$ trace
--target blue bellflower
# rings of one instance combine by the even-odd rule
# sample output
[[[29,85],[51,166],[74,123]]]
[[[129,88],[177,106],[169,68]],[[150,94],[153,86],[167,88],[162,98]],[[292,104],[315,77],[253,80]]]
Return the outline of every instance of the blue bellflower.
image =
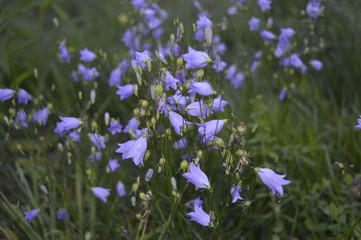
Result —
[[[214,111],[218,112],[216,111],[224,112],[224,106],[228,104],[228,102],[224,100],[222,100],[222,96],[220,94],[217,98],[213,99],[213,102],[211,106],[213,111]]]
[[[62,41],[59,46],[59,49],[58,56],[61,60],[62,59],[63,62],[68,63],[71,61],[71,56],[68,51],[66,47],[66,42],[64,41]]]
[[[34,209],[29,211],[24,212],[25,216],[25,220],[29,222],[29,223],[33,221],[32,220],[38,216],[39,215],[39,211],[38,209]]]
[[[64,210],[60,210],[58,211],[57,212],[57,219],[60,220],[64,220],[67,216],[68,215],[66,211]]]
[[[258,175],[264,184],[269,187],[272,192],[272,193],[274,196],[277,192],[280,196],[283,196],[283,190],[282,185],[286,185],[290,183],[291,183],[291,181],[285,180],[286,175],[282,175],[276,174],[273,170],[266,168],[259,168],[255,170],[258,171]]]
[[[89,62],[93,61],[96,57],[96,54],[94,52],[90,51],[86,48],[84,49],[79,51],[79,52],[81,56],[80,55],[80,60],[85,62]]]
[[[200,168],[200,165],[196,166],[195,165],[192,161],[190,164],[190,172],[182,174],[182,176],[186,178],[187,180],[187,182],[189,182],[195,185],[196,187],[201,188],[208,188],[210,187],[210,183],[207,176],[206,175]]]
[[[310,63],[311,66],[318,71],[320,71],[323,67],[323,63],[321,61],[317,60],[311,60]]]
[[[134,94],[134,86],[133,84],[130,84],[122,86],[117,86],[119,90],[115,93],[120,96],[120,100],[123,100],[128,98]]]
[[[185,120],[182,116],[175,112],[171,111],[169,113],[169,119],[177,134],[180,135],[181,135],[183,128],[188,125],[192,123]]]
[[[119,162],[118,164],[118,159],[109,159],[108,165],[106,167],[106,172],[115,172],[120,166]]]
[[[95,133],[96,134],[90,134],[89,137],[91,141],[98,149],[98,150],[103,149],[105,148],[105,144],[106,140],[104,136],[100,135]]]
[[[148,65],[148,61],[149,62],[153,61],[151,57],[150,56],[150,52],[149,54],[148,50],[143,51],[145,52],[135,52],[136,61],[137,65],[141,67],[144,71],[147,67]]]
[[[161,77],[162,82],[165,87],[166,91],[170,90],[169,89],[169,87],[174,88],[172,89],[177,90],[177,84],[179,81],[178,79],[174,78],[170,72],[168,71],[167,71],[162,74],[162,79]]]
[[[28,101],[32,99],[32,97],[26,90],[22,89],[20,89],[17,94],[17,97],[18,103],[22,103],[26,105],[28,104]]]
[[[225,123],[224,120],[211,120],[209,121],[204,123],[198,124],[196,125],[199,126],[198,131],[198,133],[204,136],[205,140],[209,140],[217,134],[223,129]]]
[[[193,48],[189,47],[188,48],[188,53],[183,55],[183,59],[187,62],[186,67],[186,69],[195,68],[202,68],[208,65],[211,61],[207,53],[200,51],[194,50]]]
[[[144,137],[140,137],[139,139],[135,140],[131,140],[127,142],[120,144],[118,144],[119,148],[116,151],[116,153],[122,153],[122,159],[132,158],[135,165],[140,165],[144,166],[144,161],[143,163],[144,158],[147,148],[147,139]]]
[[[260,33],[261,37],[267,42],[272,43],[273,40],[276,39],[276,35],[273,33],[267,30],[262,30]]]
[[[119,181],[116,186],[117,192],[120,197],[122,197],[126,196],[126,192],[125,187],[123,183]]]
[[[135,130],[139,128],[139,123],[136,117],[132,117],[134,118],[130,119],[126,126],[125,125],[123,132],[125,133],[129,133],[127,132],[131,129],[135,131]]]
[[[196,204],[194,206],[194,212],[191,212],[187,214],[187,215],[192,218],[189,220],[194,221],[195,221],[200,224],[204,226],[209,226],[211,222],[210,220],[210,216],[205,212],[203,211],[202,207]]]
[[[260,27],[260,23],[261,23],[260,19],[259,19],[255,17],[251,17],[251,18],[248,22],[250,32],[251,31],[258,31]]]
[[[15,128],[18,129],[22,127],[26,127],[27,129],[28,125],[28,119],[26,114],[23,110],[19,110],[21,111],[18,111],[15,119]]]
[[[117,133],[121,133],[122,131],[122,125],[116,120],[112,120],[110,123],[110,125],[108,129],[111,133],[113,135],[115,135]]]
[[[190,84],[190,88],[187,93],[191,94],[194,93],[198,93],[199,95],[206,96],[211,95],[215,92],[214,91],[211,86],[208,82],[197,82],[194,81]]]
[[[360,118],[357,119],[358,124],[354,127],[359,130],[361,129],[361,115],[360,114]]]
[[[258,4],[262,12],[264,12],[271,9],[271,7],[272,1],[270,0],[258,0]]]
[[[79,119],[72,117],[63,117],[59,116],[59,117],[61,120],[61,122],[58,122],[54,131],[54,132],[59,134],[60,136],[64,136],[68,131],[79,127],[82,123]]]
[[[0,100],[3,102],[10,99],[14,96],[14,90],[10,89],[0,89]]]
[[[240,196],[241,186],[239,184],[235,184],[231,187],[231,191],[230,191],[232,198],[232,203],[234,203],[238,200],[242,200],[244,199]]]
[[[33,121],[40,124],[41,125],[45,126],[47,122],[50,112],[48,108],[43,108],[45,109],[42,109],[38,111],[33,114]]]
[[[92,187],[91,189],[95,197],[96,197],[100,199],[105,203],[107,202],[107,198],[110,194],[111,189],[108,189],[100,187]]]

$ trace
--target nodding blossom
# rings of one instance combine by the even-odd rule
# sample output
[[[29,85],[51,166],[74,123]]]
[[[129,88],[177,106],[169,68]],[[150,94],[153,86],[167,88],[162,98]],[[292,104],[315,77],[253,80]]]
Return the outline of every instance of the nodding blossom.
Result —
[[[190,163],[190,172],[182,174],[184,175],[181,175],[187,179],[187,182],[189,182],[195,185],[196,187],[201,188],[208,188],[210,187],[210,183],[207,176],[206,175],[200,168],[200,165],[196,166],[195,166],[194,162]]]
[[[238,184],[234,184],[231,188],[231,192],[230,190],[232,198],[232,203],[234,203],[238,200],[242,200],[244,199],[240,196],[241,186]]]
[[[140,165],[144,166],[144,161],[143,163],[144,158],[147,148],[147,139],[144,137],[140,137],[139,139],[135,140],[131,140],[127,142],[123,143],[117,145],[120,147],[116,150],[116,153],[122,153],[122,159],[132,158],[135,165]]]
[[[90,134],[89,139],[90,137],[91,142],[98,148],[98,150],[106,148],[105,147],[105,141],[107,140],[104,136],[94,133],[96,134]]]
[[[123,100],[128,98],[134,94],[134,86],[133,84],[130,84],[122,86],[117,86],[119,90],[115,93],[120,96],[120,100]]]
[[[45,126],[47,122],[50,112],[48,108],[43,108],[45,109],[42,109],[38,111],[33,114],[33,121],[40,124],[41,125]]]
[[[105,203],[107,202],[107,198],[110,194],[111,189],[108,189],[100,187],[92,187],[91,189],[95,197],[96,197],[100,199]]]
[[[287,93],[287,88],[284,87],[281,91],[279,95],[279,100],[284,101],[286,99],[288,92]]]
[[[179,81],[178,79],[174,78],[170,72],[169,71],[165,71],[167,72],[162,73],[162,77],[161,79],[164,86],[167,92],[169,89],[169,87],[174,88],[172,89],[177,90],[177,84]]]
[[[258,4],[262,12],[264,12],[271,9],[271,7],[272,1],[270,0],[258,0]]]
[[[306,11],[309,17],[315,19],[317,19],[321,11],[321,0],[311,0],[307,5],[306,7]]]
[[[121,133],[122,131],[122,125],[116,120],[112,120],[110,123],[110,125],[108,129],[111,133],[113,135],[115,135],[117,133]]]
[[[141,67],[143,70],[147,68],[149,62],[153,61],[151,57],[150,56],[150,52],[149,54],[148,50],[146,50],[142,52],[135,52],[136,61],[137,65]]]
[[[207,53],[200,51],[195,50],[191,47],[188,47],[188,52],[187,54],[183,54],[183,59],[187,62],[186,67],[186,69],[195,68],[201,68],[205,67],[212,61],[208,55]]]
[[[169,119],[177,134],[180,135],[181,135],[183,128],[188,125],[192,123],[185,120],[182,116],[175,112],[171,111],[169,113]]]
[[[211,140],[211,138],[215,136],[217,134],[223,129],[225,122],[224,120],[211,120],[209,121],[204,123],[198,124],[196,125],[199,126],[198,131],[199,134],[203,136],[206,141]]]
[[[54,131],[54,132],[59,134],[60,136],[64,136],[68,131],[79,127],[80,126],[82,122],[78,119],[73,117],[63,117],[59,116],[59,117],[61,120],[61,122],[58,122]]]
[[[66,211],[64,210],[60,210],[58,211],[57,212],[57,219],[60,220],[64,220],[67,216],[68,215]]]
[[[200,42],[203,41],[203,40],[205,36],[205,30],[207,27],[210,28],[212,27],[212,23],[210,19],[208,18],[206,14],[202,13],[201,12],[198,16],[198,20],[196,22],[196,29],[197,29],[195,33],[195,39]]]
[[[17,94],[17,97],[18,103],[28,104],[28,101],[32,99],[32,96],[25,90],[24,89],[20,89]]]
[[[317,60],[311,60],[310,63],[311,66],[318,71],[320,71],[322,69],[323,65],[323,63],[321,61]]]
[[[131,129],[135,131],[137,128],[138,130],[139,124],[139,123],[136,117],[132,117],[134,118],[130,119],[126,126],[125,125],[123,132],[125,133],[129,133],[127,132]]]
[[[187,93],[191,93],[190,94],[194,93],[198,93],[200,95],[205,96],[212,95],[214,92],[211,86],[208,82],[197,82],[193,81],[190,85],[190,88]]]
[[[218,112],[216,111],[224,112],[224,106],[228,104],[228,102],[224,100],[223,100],[221,95],[220,94],[217,98],[213,99],[213,103],[211,105],[212,110]]]
[[[258,31],[260,27],[260,23],[261,23],[260,19],[259,19],[255,17],[251,17],[251,18],[248,22],[250,32],[251,31]]]
[[[357,119],[358,124],[355,126],[355,128],[360,130],[361,128],[361,116],[360,114],[360,118]]]
[[[117,192],[120,197],[122,197],[126,196],[126,192],[125,187],[123,183],[119,181],[116,186]]]
[[[96,57],[96,54],[94,52],[90,51],[86,48],[84,49],[79,51],[79,52],[81,56],[80,55],[80,60],[85,62],[89,62],[93,61]]]
[[[64,41],[62,41],[59,46],[59,50],[58,57],[62,59],[63,62],[68,63],[71,61],[71,56],[68,51],[66,47],[66,42]]]
[[[14,90],[10,89],[0,89],[0,100],[3,102],[10,99],[14,96]]]
[[[209,226],[211,222],[210,220],[210,216],[201,208],[203,207],[196,204],[194,206],[194,212],[191,212],[187,214],[190,218],[191,217],[190,221],[195,221],[200,224],[204,226]]]
[[[272,43],[273,40],[276,39],[276,35],[273,33],[267,30],[262,30],[260,33],[261,37],[267,42]]]
[[[277,193],[281,196],[283,196],[283,190],[282,186],[291,183],[291,181],[285,180],[286,175],[282,175],[276,174],[273,170],[266,168],[256,168],[255,170],[257,171],[258,175],[264,184],[269,187],[272,192],[272,195],[275,195]]]
[[[34,209],[29,211],[24,212],[25,216],[25,220],[29,222],[29,223],[33,221],[32,220],[38,216],[39,215],[39,211],[38,209]]]
[[[210,115],[214,113],[204,104],[203,100],[198,101],[200,102],[194,102],[188,105],[185,110],[186,110],[189,115],[196,117],[201,117],[204,119],[205,119]]]
[[[109,159],[109,162],[107,166],[106,167],[106,172],[115,172],[120,166],[119,162],[118,164],[118,159]]]
[[[15,119],[15,128],[18,129],[22,127],[26,127],[27,129],[28,125],[28,119],[26,114],[23,110],[19,110],[21,111],[18,111]]]

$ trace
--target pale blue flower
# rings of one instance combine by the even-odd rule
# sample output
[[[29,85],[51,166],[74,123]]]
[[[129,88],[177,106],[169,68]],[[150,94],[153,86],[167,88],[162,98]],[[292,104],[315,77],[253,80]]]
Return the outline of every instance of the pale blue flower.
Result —
[[[231,187],[232,203],[234,203],[238,200],[242,200],[244,199],[240,196],[241,186],[237,184],[235,184]]]
[[[68,215],[66,211],[64,210],[60,210],[58,211],[57,212],[57,219],[60,220],[64,220],[67,216]]]
[[[107,198],[110,194],[111,189],[108,189],[100,187],[92,187],[91,189],[95,197],[96,197],[100,199],[105,203],[107,202]]]
[[[259,30],[260,26],[260,19],[259,19],[255,17],[251,17],[251,18],[248,22],[250,32],[251,31],[255,31]]]
[[[18,110],[15,120],[15,128],[18,129],[22,127],[26,127],[27,129],[28,125],[28,119],[26,114],[25,111],[21,110],[19,112]]]
[[[182,116],[175,112],[171,111],[169,113],[169,119],[177,134],[180,135],[181,135],[183,128],[188,125],[192,123],[185,120]]]
[[[121,133],[122,131],[122,125],[116,120],[112,120],[110,123],[110,125],[108,129],[111,133],[113,135],[115,135],[117,133]]]
[[[210,115],[214,113],[204,104],[202,100],[198,101],[200,102],[194,102],[188,105],[185,110],[186,110],[189,115],[196,117],[201,117],[204,119],[205,119]]]
[[[145,137],[140,137],[139,139],[135,140],[131,140],[127,142],[120,144],[118,144],[119,148],[115,151],[118,153],[122,153],[122,159],[132,158],[134,163],[138,166],[140,163],[143,167],[144,163],[143,161],[147,148],[147,141]]]
[[[26,220],[30,223],[35,218],[39,215],[39,211],[38,209],[34,209],[29,211],[24,212],[25,216],[25,220]]]
[[[195,165],[192,161],[190,164],[190,172],[188,172],[181,175],[187,179],[187,182],[189,182],[195,185],[196,187],[201,188],[208,188],[210,187],[210,183],[207,176],[206,175],[200,168],[200,165],[196,166]]]
[[[198,133],[202,135],[207,141],[212,137],[219,133],[222,130],[225,123],[224,120],[211,120],[209,121],[204,123],[198,124],[196,125],[199,126],[198,131]]]
[[[310,18],[317,19],[321,11],[321,0],[312,0],[307,4],[306,8],[306,11],[308,14]]]
[[[199,95],[206,96],[210,95],[214,93],[214,91],[211,86],[208,82],[198,82],[194,81],[190,84],[190,88],[187,93],[198,93]]]
[[[271,9],[271,7],[272,1],[270,0],[258,0],[258,4],[262,12],[264,12]]]
[[[153,175],[153,171],[154,172],[152,168],[148,169],[148,170],[145,177],[145,181],[148,182],[150,181]]]
[[[93,61],[96,57],[96,54],[94,52],[90,51],[86,48],[84,49],[79,51],[79,52],[81,56],[80,55],[80,60],[85,62],[89,62]]]
[[[323,63],[321,61],[317,60],[311,60],[310,63],[311,66],[318,71],[320,71],[322,69],[323,65]]]
[[[286,98],[288,93],[287,92],[287,88],[284,87],[281,91],[279,95],[279,100],[284,101]]]
[[[358,124],[354,127],[357,129],[361,129],[361,116],[360,114],[360,118],[357,119]]]
[[[217,111],[224,112],[224,106],[228,104],[228,102],[224,100],[223,100],[221,95],[220,94],[217,98],[213,99],[213,103],[211,105],[213,111]]]
[[[68,131],[76,128],[80,126],[82,122],[78,119],[73,117],[63,117],[59,116],[59,117],[61,120],[61,122],[59,122],[56,124],[56,128],[55,128],[54,132],[59,134],[60,136],[64,136],[64,134]]]
[[[122,197],[126,196],[126,192],[125,187],[123,183],[119,181],[116,186],[117,192],[120,197]]]
[[[0,100],[3,102],[7,100],[12,98],[14,95],[14,90],[10,89],[0,89]]]
[[[272,43],[273,40],[276,39],[276,35],[273,33],[267,30],[262,30],[260,33],[261,37],[267,42]]]
[[[71,61],[71,56],[68,51],[66,47],[66,42],[64,41],[62,41],[59,46],[59,51],[58,55],[62,60],[63,62],[68,63]]]
[[[195,204],[194,207],[194,212],[191,212],[187,214],[187,215],[192,218],[189,220],[194,221],[195,221],[200,224],[204,226],[209,226],[211,222],[210,217],[206,212],[204,212],[201,206]]]
[[[90,134],[89,137],[91,141],[98,149],[98,150],[106,148],[105,147],[105,143],[107,140],[105,137],[96,133],[94,134]]]
[[[32,99],[32,97],[26,90],[22,89],[20,89],[17,94],[17,97],[18,103],[28,104],[28,101]]]
[[[269,187],[272,192],[273,196],[274,195],[277,193],[281,196],[283,196],[283,190],[282,185],[286,185],[290,183],[291,183],[291,181],[285,180],[286,175],[282,175],[276,174],[273,170],[266,168],[259,168],[255,170],[258,172],[258,175],[264,184]]]
[[[47,122],[50,112],[48,108],[43,108],[45,109],[42,109],[38,111],[33,114],[33,121],[40,124],[41,125],[45,126]]]
[[[129,84],[127,85],[121,86],[117,86],[119,90],[115,93],[118,94],[120,96],[120,100],[123,100],[128,98],[134,94],[134,86],[133,84]]]
[[[183,55],[183,59],[187,62],[186,67],[186,69],[193,68],[202,68],[208,65],[211,61],[207,53],[200,51],[195,50],[191,47],[188,47],[188,53]]]
[[[148,64],[148,62],[149,62],[153,61],[151,57],[150,56],[150,52],[149,54],[148,50],[146,50],[142,52],[135,52],[136,61],[137,65],[141,67],[143,70],[147,68]]]
[[[162,73],[162,77],[161,79],[164,86],[167,92],[169,89],[169,87],[174,88],[172,89],[177,90],[177,84],[179,81],[178,79],[174,78],[170,72],[169,71],[165,71],[167,72]]]
[[[115,172],[120,166],[119,162],[118,164],[118,159],[109,159],[108,165],[106,167],[106,172]]]
[[[137,128],[138,130],[139,124],[139,123],[136,117],[132,117],[134,118],[130,119],[126,126],[125,126],[123,131],[124,133],[128,133],[129,129],[131,129],[135,131]]]

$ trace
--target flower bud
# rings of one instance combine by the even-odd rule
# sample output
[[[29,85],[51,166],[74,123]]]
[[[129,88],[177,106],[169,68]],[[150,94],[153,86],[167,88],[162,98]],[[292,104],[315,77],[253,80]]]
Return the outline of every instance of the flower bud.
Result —
[[[139,198],[144,201],[146,198],[146,194],[142,192],[139,193]]]
[[[136,183],[135,183],[133,184],[132,185],[132,190],[133,192],[137,192],[137,191],[139,187],[140,186]]]
[[[183,160],[180,165],[180,168],[184,171],[186,171],[188,168],[188,164],[187,160]]]
[[[104,121],[106,126],[109,126],[110,118],[110,116],[108,112],[107,111],[104,115]]]
[[[92,105],[93,104],[95,104],[96,94],[95,90],[91,90],[90,97]]]
[[[159,161],[159,165],[164,166],[166,162],[166,159],[164,158],[160,158]]]
[[[136,198],[137,197],[133,196],[131,198],[131,203],[134,208],[136,205]]]

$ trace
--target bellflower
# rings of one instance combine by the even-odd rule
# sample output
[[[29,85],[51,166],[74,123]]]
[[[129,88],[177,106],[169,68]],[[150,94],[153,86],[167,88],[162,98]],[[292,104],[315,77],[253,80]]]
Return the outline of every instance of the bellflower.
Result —
[[[57,212],[57,219],[60,220],[64,220],[67,216],[68,215],[66,211],[64,210],[60,210],[58,211]]]
[[[150,181],[153,175],[153,171],[154,172],[152,168],[148,169],[148,170],[145,177],[145,181],[148,182]]]
[[[96,134],[90,134],[89,137],[91,141],[98,149],[98,150],[106,148],[105,147],[105,142],[106,140],[104,136],[100,135],[95,133]]]
[[[193,48],[189,47],[188,48],[188,53],[183,55],[183,59],[187,62],[186,67],[186,69],[193,68],[202,68],[208,65],[211,61],[207,53],[200,51],[194,50]]]
[[[118,94],[120,96],[120,100],[123,100],[128,98],[134,94],[134,86],[133,84],[129,84],[127,85],[121,86],[117,86],[119,90],[115,93]]]
[[[262,12],[264,12],[271,9],[271,7],[272,1],[270,0],[258,0],[258,4]]]
[[[291,28],[282,28],[281,31],[281,33],[278,38],[278,43],[274,53],[276,57],[280,57],[283,56],[286,51],[291,48],[291,46],[289,42],[289,40],[294,34],[295,33],[293,29]]]
[[[15,128],[18,129],[21,127],[26,127],[27,129],[28,125],[28,119],[26,114],[23,110],[19,110],[21,111],[18,111],[15,119]]]
[[[287,92],[287,88],[284,87],[281,91],[279,95],[279,100],[284,101],[286,98],[288,93]]]
[[[224,112],[224,106],[228,104],[228,102],[224,100],[222,100],[222,96],[220,94],[217,98],[213,99],[213,102],[211,106],[213,111],[217,111]]]
[[[34,209],[29,211],[23,212],[25,215],[25,221],[26,219],[29,223],[35,218],[39,215],[39,211],[38,209]]]
[[[205,29],[208,27],[212,28],[212,23],[210,19],[208,18],[206,14],[202,13],[201,12],[198,16],[198,20],[196,22],[196,27],[197,29],[195,33],[195,38],[196,40],[201,42],[204,38],[205,34]]]
[[[187,93],[198,93],[199,95],[206,96],[213,94],[214,91],[213,90],[211,86],[208,82],[197,82],[193,81],[190,85],[190,88]]]
[[[120,166],[119,162],[118,164],[118,159],[109,159],[109,162],[107,166],[106,167],[106,172],[115,172]]]
[[[17,94],[17,97],[18,103],[28,104],[28,101],[32,99],[32,97],[26,90],[22,89],[20,89]]]
[[[255,17],[251,17],[251,18],[248,22],[250,32],[251,31],[255,31],[259,30],[260,26],[260,19],[259,19]]]
[[[186,110],[189,115],[196,117],[201,117],[204,119],[206,119],[206,117],[214,113],[204,104],[202,100],[198,101],[200,102],[194,102],[188,105],[185,110]]]
[[[12,98],[14,94],[14,91],[11,89],[0,89],[0,100],[3,102],[7,100]]]
[[[225,78],[229,80],[232,80],[230,79],[234,78],[235,75],[237,71],[237,69],[235,65],[232,65],[227,69]]]
[[[63,62],[68,63],[71,61],[71,56],[68,51],[65,45],[66,45],[66,42],[64,41],[62,41],[59,46],[59,50],[58,57],[60,57],[61,58]]]
[[[195,204],[194,207],[194,212],[191,212],[187,214],[187,215],[192,218],[189,220],[194,221],[195,221],[200,224],[204,226],[209,226],[211,222],[210,217],[206,212],[204,212],[201,206]]]
[[[267,30],[262,30],[260,33],[261,37],[267,42],[272,43],[272,42],[276,37],[277,36],[273,33]]]
[[[227,11],[228,15],[236,15],[238,12],[238,7],[236,6],[232,6],[228,8]]]
[[[136,62],[138,66],[140,66],[143,70],[147,68],[148,64],[148,62],[149,62],[153,61],[151,57],[150,56],[150,52],[149,54],[148,50],[143,51],[145,52],[135,52]]]
[[[181,135],[183,127],[188,125],[192,123],[187,121],[182,117],[182,116],[175,112],[171,111],[169,113],[169,119],[177,134],[180,135]]]
[[[165,87],[166,91],[170,90],[169,89],[169,87],[174,88],[172,89],[177,90],[177,84],[179,81],[178,79],[174,78],[170,72],[169,71],[165,71],[167,72],[162,73],[162,82]]]
[[[361,116],[360,114],[360,118],[357,119],[358,123],[355,127],[357,129],[361,129]]]
[[[195,165],[192,161],[190,164],[190,172],[188,172],[181,175],[187,179],[187,182],[189,182],[195,185],[196,187],[201,188],[210,188],[210,183],[207,176],[206,175],[200,168],[200,165],[196,166]]]
[[[244,77],[245,78],[243,74],[240,72],[239,72],[231,79],[230,80],[231,84],[236,88],[238,88],[242,86],[244,81]]]
[[[132,158],[134,163],[138,166],[139,164],[144,165],[143,159],[147,149],[147,141],[145,137],[140,137],[139,139],[135,140],[131,140],[127,142],[120,144],[118,144],[119,148],[115,151],[118,153],[122,153],[123,154],[122,159]]]
[[[110,194],[111,189],[108,189],[100,187],[92,187],[91,189],[92,191],[95,196],[96,197],[100,199],[105,203],[107,202],[107,198]]]
[[[213,63],[212,67],[217,73],[223,71],[226,67],[227,66],[226,62],[220,60],[220,59],[219,55],[214,62],[214,65]]]
[[[310,18],[317,19],[321,11],[321,1],[319,0],[312,0],[307,4],[306,9],[306,11],[308,14]]]
[[[110,125],[108,129],[111,133],[113,135],[115,135],[117,133],[121,133],[122,131],[122,125],[116,120],[112,120],[110,123]]]
[[[96,151],[95,153],[90,155],[89,158],[92,162],[100,162],[102,158],[103,155],[101,151]]]
[[[317,60],[311,60],[310,63],[311,66],[318,71],[320,71],[322,69],[323,65],[323,63],[321,61]]]
[[[232,203],[234,203],[238,200],[242,200],[244,199],[240,196],[241,186],[237,184],[234,184],[231,188],[231,192],[230,190],[232,197]]]
[[[59,134],[60,136],[64,136],[64,134],[68,131],[76,128],[80,126],[82,122],[78,119],[73,117],[63,117],[59,116],[59,117],[61,120],[61,122],[59,122],[56,124],[56,128],[55,128],[54,132]]]
[[[135,118],[137,117],[132,117],[134,118],[130,119],[128,123],[125,127],[123,131],[124,133],[128,133],[129,129],[131,129],[135,131],[137,128],[138,130],[139,124],[139,123],[137,119]]]
[[[41,125],[45,126],[47,122],[50,112],[48,108],[43,108],[45,109],[42,109],[38,111],[33,114],[33,121],[39,123]]]
[[[177,90],[175,94],[172,96],[167,98],[168,103],[172,105],[172,110],[182,110],[190,100],[190,97],[186,96],[183,96],[179,90]],[[174,109],[173,107],[174,105]]]
[[[91,68],[87,68],[83,65],[82,64],[78,64],[78,71],[82,76],[83,80],[88,81],[94,81],[96,77],[98,77],[100,75],[96,68],[96,67]]]
[[[303,66],[304,65],[302,61],[298,55],[299,54],[293,53],[295,54],[291,54],[289,58],[290,64],[292,66],[295,68],[301,69]]]
[[[72,139],[76,142],[80,142],[80,134],[78,132],[74,130],[75,131],[71,131],[68,135],[69,139]]]
[[[266,168],[259,168],[255,170],[258,171],[258,175],[264,184],[269,187],[272,192],[272,193],[274,196],[277,192],[280,196],[283,196],[283,190],[282,185],[286,185],[290,183],[291,183],[291,181],[285,180],[286,175],[282,175],[276,174],[273,170]]]
[[[204,201],[200,199],[202,198],[199,197],[193,200],[194,205],[197,205],[201,207],[203,205]]]
[[[108,81],[110,87],[111,86],[116,86],[120,84],[121,82],[122,73],[119,67],[117,68],[112,71]]]
[[[81,56],[80,55],[80,60],[85,62],[89,62],[93,61],[96,57],[96,54],[94,52],[90,51],[86,48],[84,49],[79,51],[79,52]]]
[[[209,121],[204,123],[198,124],[196,125],[199,126],[198,131],[198,133],[204,136],[205,140],[209,140],[212,137],[220,132],[223,128],[225,123],[224,120],[211,120]]]
[[[182,149],[186,148],[186,147],[188,143],[187,139],[185,137],[177,141],[173,144],[173,147],[176,149]]]
[[[117,192],[120,197],[122,197],[126,196],[126,192],[124,184],[120,181],[119,181],[116,186]]]

